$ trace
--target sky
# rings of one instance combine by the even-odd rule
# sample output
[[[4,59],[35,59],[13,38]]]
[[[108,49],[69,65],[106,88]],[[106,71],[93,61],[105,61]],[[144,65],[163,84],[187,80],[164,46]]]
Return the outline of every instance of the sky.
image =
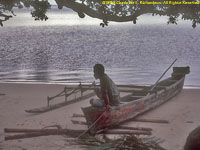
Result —
[[[55,0],[48,0],[50,4],[56,4]]]

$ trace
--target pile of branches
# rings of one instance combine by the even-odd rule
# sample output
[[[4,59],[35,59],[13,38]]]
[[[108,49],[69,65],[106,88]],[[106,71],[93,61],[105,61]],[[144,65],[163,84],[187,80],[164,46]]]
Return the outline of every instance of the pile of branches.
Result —
[[[134,135],[130,135],[122,136],[118,138],[114,139],[110,139],[106,136],[104,135],[100,137],[87,137],[76,140],[75,143],[81,145],[81,147],[88,149],[95,150],[122,150],[120,149],[127,150],[166,150],[160,146],[158,145],[163,142],[159,139],[154,137],[138,137]]]

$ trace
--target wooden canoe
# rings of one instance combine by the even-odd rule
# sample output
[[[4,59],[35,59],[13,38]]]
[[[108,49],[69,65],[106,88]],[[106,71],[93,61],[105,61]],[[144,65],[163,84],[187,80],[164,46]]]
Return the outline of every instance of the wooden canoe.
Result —
[[[47,106],[38,107],[25,110],[25,112],[30,113],[42,113],[56,109],[61,107],[75,103],[83,100],[87,100],[87,99],[91,98],[96,95],[94,91],[93,90],[100,87],[101,86],[97,85],[94,86],[90,84],[81,84],[76,87],[75,85],[70,87],[65,87],[64,90],[55,96],[49,97],[47,99]],[[133,91],[133,89],[136,90],[140,91],[144,88],[148,88],[150,86],[146,86],[130,85],[117,85],[120,91],[121,92],[125,92],[129,93]],[[65,101],[64,102],[60,102],[52,104],[49,104],[49,101],[52,100],[56,99],[58,97],[65,97]],[[80,96],[70,100],[66,100],[66,98],[73,94],[78,93],[78,91]],[[71,90],[67,93],[65,93],[65,90]],[[124,87],[129,89],[123,89]],[[82,91],[82,95],[81,93]],[[87,91],[89,92],[86,92]]]
[[[189,73],[191,68],[187,67],[174,67],[173,70],[171,77],[159,82],[156,86],[153,91],[150,91],[152,87],[146,88],[142,90],[133,90],[131,94],[122,98],[121,97],[121,102],[119,106],[112,106],[111,110],[107,111],[103,108],[99,108],[90,106],[82,108],[82,110],[86,119],[90,132],[95,133],[95,132],[105,128],[114,126],[118,124],[131,119],[141,114],[162,104],[176,96],[179,92],[180,93],[183,87],[184,83],[185,75]]]

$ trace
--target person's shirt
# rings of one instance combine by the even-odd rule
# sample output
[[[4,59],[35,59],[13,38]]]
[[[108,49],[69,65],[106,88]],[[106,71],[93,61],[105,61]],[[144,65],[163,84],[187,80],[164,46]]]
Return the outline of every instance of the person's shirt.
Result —
[[[106,93],[108,94],[109,99],[109,103],[112,107],[113,106],[119,105],[120,101],[120,94],[117,87],[113,81],[105,74],[100,78],[100,83],[101,91],[102,95]]]

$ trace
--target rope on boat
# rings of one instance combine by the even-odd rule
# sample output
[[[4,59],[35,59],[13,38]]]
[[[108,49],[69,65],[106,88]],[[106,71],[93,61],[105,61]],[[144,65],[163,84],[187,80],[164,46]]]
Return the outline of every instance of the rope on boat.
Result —
[[[86,130],[77,137],[78,138],[79,138],[85,134],[95,125],[96,125],[96,124],[103,116],[103,114],[104,116],[107,110],[105,110],[96,120],[91,126],[89,126],[87,130]]]

